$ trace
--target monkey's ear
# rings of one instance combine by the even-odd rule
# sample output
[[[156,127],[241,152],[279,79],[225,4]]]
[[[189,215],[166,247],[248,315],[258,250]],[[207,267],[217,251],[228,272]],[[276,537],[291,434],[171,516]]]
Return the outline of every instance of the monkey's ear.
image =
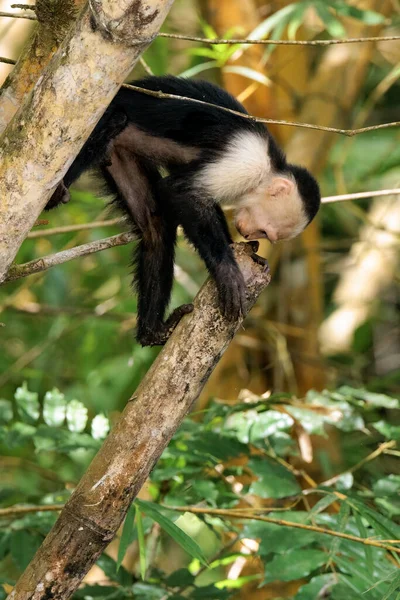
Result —
[[[277,198],[280,197],[287,197],[293,192],[294,186],[293,182],[286,178],[277,176],[273,178],[272,182],[270,183],[269,190],[270,195]]]

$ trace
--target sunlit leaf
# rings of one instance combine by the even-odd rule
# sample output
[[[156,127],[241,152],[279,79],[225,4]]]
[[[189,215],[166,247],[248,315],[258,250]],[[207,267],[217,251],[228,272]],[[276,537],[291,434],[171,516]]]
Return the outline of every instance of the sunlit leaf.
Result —
[[[267,458],[262,459],[258,458],[249,459],[248,466],[257,477],[257,481],[251,483],[250,489],[250,493],[255,494],[263,498],[280,498],[295,495],[302,490],[293,474],[283,466]]]
[[[65,419],[66,413],[66,405],[65,396],[57,388],[53,388],[53,390],[46,392],[44,399],[43,406],[43,418],[47,425],[57,427],[62,425]]]
[[[78,400],[74,399],[69,402],[66,409],[66,414],[68,429],[72,432],[78,433],[83,431],[86,427],[88,416],[88,411],[84,404]]]
[[[198,544],[172,521],[161,512],[157,505],[149,502],[145,502],[137,499],[136,502],[142,512],[153,519],[155,521],[191,556],[198,559],[203,564],[207,564],[207,561],[203,553]]]
[[[22,419],[26,422],[31,424],[35,423],[38,419],[40,415],[40,408],[38,398],[38,394],[35,392],[30,392],[25,381],[22,386],[17,388],[14,396],[16,401],[17,409],[18,413]]]

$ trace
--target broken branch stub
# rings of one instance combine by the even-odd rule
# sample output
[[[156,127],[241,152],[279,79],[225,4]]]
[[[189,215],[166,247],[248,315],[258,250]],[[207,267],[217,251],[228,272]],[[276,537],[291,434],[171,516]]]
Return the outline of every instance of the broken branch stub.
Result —
[[[127,404],[118,422],[107,438],[60,515],[58,520],[9,596],[9,600],[46,600],[52,598],[62,600],[69,598],[98,557],[115,535],[131,503],[138,493],[161,454],[197,398],[221,356],[241,324],[243,319],[234,322],[226,320],[219,311],[215,286],[209,279],[199,292],[194,303],[194,311],[184,317]],[[247,312],[271,279],[266,266],[253,260],[250,244],[236,244],[235,254],[247,285],[248,295]]]

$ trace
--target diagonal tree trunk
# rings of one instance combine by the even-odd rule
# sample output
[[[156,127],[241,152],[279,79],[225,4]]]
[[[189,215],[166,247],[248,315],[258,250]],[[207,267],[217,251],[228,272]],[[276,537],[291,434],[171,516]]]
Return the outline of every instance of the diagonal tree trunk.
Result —
[[[215,285],[209,280],[200,291],[194,303],[194,312],[183,319],[126,406],[119,421],[106,440],[62,512],[58,520],[9,596],[9,600],[65,600],[70,597],[92,565],[115,535],[131,503],[141,488],[157,460],[195,401],[215,366],[242,322],[229,322],[222,317],[217,305]],[[238,244],[235,254],[247,285],[248,311],[269,281],[268,270],[253,260],[250,244]]]

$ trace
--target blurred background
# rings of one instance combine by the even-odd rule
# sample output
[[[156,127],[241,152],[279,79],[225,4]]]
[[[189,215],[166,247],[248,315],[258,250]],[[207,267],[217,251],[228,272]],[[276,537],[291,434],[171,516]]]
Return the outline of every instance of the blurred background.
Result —
[[[335,400],[348,403],[354,418],[354,431],[344,436],[334,428],[322,434],[312,417],[311,440],[304,433],[304,415],[283,428],[296,443],[298,460],[318,482],[361,461],[380,443],[400,438],[398,400],[400,393],[400,293],[399,289],[400,194],[324,203],[318,217],[299,239],[273,246],[262,242],[259,252],[269,260],[272,280],[212,375],[199,400],[194,424],[213,399],[227,407],[283,396],[289,404],[294,397],[311,405],[316,398],[335,401],[333,390],[344,389]],[[134,341],[136,299],[131,290],[130,259],[132,244],[91,255],[3,286],[0,291],[0,396],[7,407],[25,380],[40,400],[52,388],[61,389],[66,401],[84,402],[90,420],[99,412],[113,422],[160,350],[140,347]],[[256,116],[350,129],[400,120],[400,41],[386,41],[322,46],[218,45],[158,37],[131,74],[131,79],[149,73],[201,78],[220,84],[233,94]],[[325,0],[289,2],[285,0],[176,0],[162,31],[208,38],[235,38],[301,40],[400,35],[400,3],[396,0]],[[308,167],[319,180],[324,197],[400,188],[400,127],[375,130],[352,137],[296,127],[273,125],[269,127],[292,161]],[[125,230],[96,193],[96,183],[86,175],[74,187],[70,204],[41,217],[47,222],[34,228],[20,250],[16,261],[22,263]],[[191,300],[206,277],[204,265],[182,236],[179,241],[172,307]],[[32,20],[0,18],[0,56],[17,59],[35,24]],[[3,506],[31,497],[16,493],[16,469],[9,460],[2,463],[10,494],[3,495]],[[399,497],[400,477],[393,455],[382,457],[374,477],[397,476],[392,496]],[[243,588],[241,598],[293,598],[299,585],[274,592]],[[362,591],[325,594],[323,580],[308,593],[295,598],[361,598]],[[82,468],[69,463],[69,467],[55,458],[45,468],[65,470],[64,481],[76,480]],[[5,444],[2,455],[27,458],[29,452],[22,442],[12,453]],[[368,422],[385,422],[386,439],[370,432]],[[371,471],[359,481],[360,489],[372,489]],[[4,80],[14,67],[0,63],[0,80]],[[8,2],[0,1],[0,10],[22,14]],[[79,225],[76,231],[58,233],[54,228]],[[274,450],[290,462],[291,450]],[[37,480],[35,502],[44,495]],[[385,514],[392,519],[400,512],[398,506]],[[164,598],[137,593],[134,598]],[[264,490],[260,497],[267,498],[278,497]],[[240,443],[250,443],[242,429]],[[315,450],[309,461],[307,444]],[[99,226],[86,228],[98,220]],[[273,435],[283,431],[273,427]]]

